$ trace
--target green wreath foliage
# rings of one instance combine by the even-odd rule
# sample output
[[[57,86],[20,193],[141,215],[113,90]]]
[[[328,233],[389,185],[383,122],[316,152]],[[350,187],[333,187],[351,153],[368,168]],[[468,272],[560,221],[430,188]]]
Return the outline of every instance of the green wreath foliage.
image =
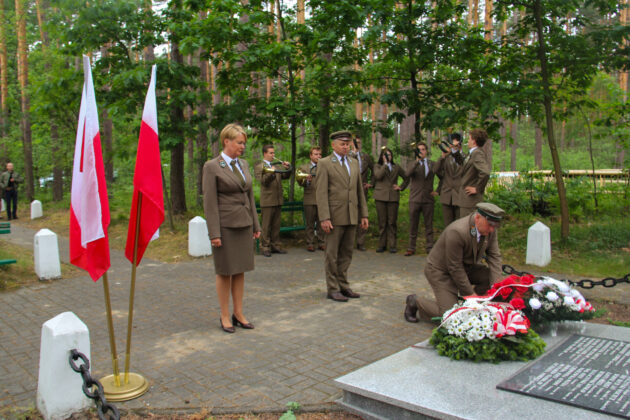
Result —
[[[551,310],[534,310],[529,307],[524,308],[523,312],[530,321],[531,327],[537,331],[542,331],[553,323],[565,321],[585,321],[601,315],[601,311],[589,311],[579,312],[564,306],[555,307]]]
[[[470,360],[476,362],[487,362],[498,363],[502,361],[525,361],[532,360],[543,354],[546,344],[535,331],[530,329],[527,334],[519,334],[515,336],[505,336],[499,339],[495,339],[485,338],[481,340],[471,342],[464,338],[448,334],[445,328],[440,327],[433,330],[429,343],[435,347],[439,355],[449,357],[454,360]]]

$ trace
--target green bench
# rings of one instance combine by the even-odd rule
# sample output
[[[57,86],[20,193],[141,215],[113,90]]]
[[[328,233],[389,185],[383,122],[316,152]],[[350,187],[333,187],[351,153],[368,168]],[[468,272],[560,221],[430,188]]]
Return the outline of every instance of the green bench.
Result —
[[[301,216],[301,224],[296,224],[289,226],[281,226],[280,233],[304,230],[306,229],[306,224],[304,212],[304,206],[302,201],[291,201],[283,203],[281,210],[282,213],[291,213],[300,212]],[[260,242],[258,238],[256,241],[256,252],[259,253],[260,249]],[[259,203],[256,203],[256,210],[259,215],[261,210]]]
[[[1,222],[0,225],[0,234],[9,234],[10,232],[10,223],[8,222]],[[0,266],[5,265],[14,264],[18,261],[14,259],[6,259],[4,260],[0,260]]]

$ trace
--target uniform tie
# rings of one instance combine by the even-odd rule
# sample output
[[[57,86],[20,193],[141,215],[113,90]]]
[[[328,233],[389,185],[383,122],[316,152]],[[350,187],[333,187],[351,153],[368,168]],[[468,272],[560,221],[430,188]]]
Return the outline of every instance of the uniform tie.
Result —
[[[243,176],[237,165],[238,164],[238,160],[237,159],[233,159],[230,164],[232,167],[233,172],[239,177],[241,181],[241,185],[244,187],[246,184],[245,178]]]
[[[341,165],[345,167],[348,174],[349,175],[350,175],[350,171],[348,166],[346,164],[346,160],[345,156],[342,156],[341,159]]]

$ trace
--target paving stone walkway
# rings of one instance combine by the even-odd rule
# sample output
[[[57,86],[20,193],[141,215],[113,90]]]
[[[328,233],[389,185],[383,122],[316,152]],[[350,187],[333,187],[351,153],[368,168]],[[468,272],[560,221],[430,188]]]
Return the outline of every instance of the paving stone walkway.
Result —
[[[131,360],[132,371],[142,374],[152,383],[149,392],[136,400],[116,404],[121,408],[177,409],[184,408],[201,408],[243,411],[281,409],[290,401],[313,407],[333,404],[342,394],[332,380],[429,337],[432,326],[426,323],[410,324],[402,318],[405,296],[411,292],[430,295],[430,289],[423,274],[425,256],[404,257],[402,253],[396,254],[355,251],[350,273],[351,286],[363,296],[342,304],[325,299],[323,252],[310,253],[303,249],[290,249],[288,255],[274,255],[271,259],[256,255],[256,270],[246,274],[245,313],[257,329],[250,331],[238,329],[234,335],[220,331],[212,257],[184,263],[170,264],[146,260],[138,267]],[[65,311],[72,311],[85,322],[90,331],[93,376],[100,377],[112,373],[102,283],[94,283],[85,276],[39,284],[0,294],[0,407],[26,408],[35,406],[41,326],[45,321]],[[113,311],[120,365],[123,367],[131,266],[120,251],[112,251],[112,268],[109,273]],[[7,239],[20,246],[32,247],[33,231],[15,224]],[[610,298],[630,305],[630,286]],[[61,260],[68,261],[68,242],[60,237]],[[599,289],[590,296],[611,294],[608,290]]]

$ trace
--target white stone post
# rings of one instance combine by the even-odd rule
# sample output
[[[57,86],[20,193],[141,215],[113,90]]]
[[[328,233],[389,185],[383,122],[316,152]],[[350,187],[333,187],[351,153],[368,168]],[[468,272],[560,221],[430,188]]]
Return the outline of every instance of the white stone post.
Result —
[[[551,250],[550,231],[549,227],[538,221],[528,229],[526,264],[530,264],[540,266],[546,266],[551,260]]]
[[[38,200],[34,200],[31,204],[31,219],[39,218],[43,216],[42,203]]]
[[[35,271],[39,279],[52,279],[61,277],[60,261],[57,235],[48,229],[42,229],[36,233],[34,239],[34,259]]]
[[[5,212],[6,210],[5,203],[4,199],[0,199],[0,210],[1,212]]]
[[[37,407],[45,420],[58,420],[67,418],[74,413],[82,411],[92,406],[91,400],[86,397],[82,390],[83,381],[80,374],[72,370],[69,364],[70,350],[76,349],[90,359],[91,355],[90,350],[89,329],[73,312],[65,312],[45,322],[42,327],[37,394]],[[83,362],[79,359],[74,363],[79,367]]]
[[[208,234],[207,225],[205,219],[199,216],[197,216],[189,221],[188,238],[188,252],[190,256],[197,257],[212,255],[211,243]]]

